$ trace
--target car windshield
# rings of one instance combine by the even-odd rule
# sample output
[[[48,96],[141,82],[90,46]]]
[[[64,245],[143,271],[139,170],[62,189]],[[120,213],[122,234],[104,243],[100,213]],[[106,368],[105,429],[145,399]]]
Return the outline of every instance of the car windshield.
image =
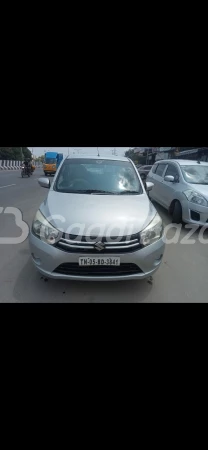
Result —
[[[54,189],[59,192],[74,193],[117,195],[121,194],[125,195],[134,195],[143,193],[143,190],[135,169],[129,161],[110,160],[100,159],[81,159],[67,159],[63,165],[60,171],[55,184]]]
[[[208,166],[205,166],[198,164],[194,165],[186,166],[181,166],[181,167],[183,174],[184,177],[187,182],[193,184],[203,184],[208,185]]]
[[[45,163],[48,164],[55,164],[56,163],[56,159],[54,158],[46,158]]]

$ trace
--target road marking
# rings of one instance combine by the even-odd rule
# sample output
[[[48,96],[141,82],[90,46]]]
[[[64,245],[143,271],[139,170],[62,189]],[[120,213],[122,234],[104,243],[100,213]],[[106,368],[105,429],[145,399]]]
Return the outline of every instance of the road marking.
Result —
[[[12,186],[15,186],[17,184],[12,184],[10,185],[4,186],[0,186],[0,189]]]

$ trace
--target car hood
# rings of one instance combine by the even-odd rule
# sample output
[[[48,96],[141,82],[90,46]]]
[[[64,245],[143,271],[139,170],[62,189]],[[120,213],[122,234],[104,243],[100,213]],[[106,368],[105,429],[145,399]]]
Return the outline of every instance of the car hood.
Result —
[[[53,226],[62,231],[69,234],[90,236],[94,235],[121,236],[135,234],[141,231],[149,224],[156,214],[156,210],[145,193],[140,195],[97,195],[81,194],[61,193],[51,190],[47,198],[40,208],[41,212]]]
[[[196,184],[191,184],[189,185],[193,188],[192,189],[198,192],[208,200],[208,185]]]

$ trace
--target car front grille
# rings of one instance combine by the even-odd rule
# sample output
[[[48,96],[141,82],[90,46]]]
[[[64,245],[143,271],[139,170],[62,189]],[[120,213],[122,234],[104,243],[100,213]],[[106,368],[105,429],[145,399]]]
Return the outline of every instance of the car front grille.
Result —
[[[64,263],[57,267],[54,271],[54,273],[65,275],[84,276],[95,276],[99,277],[116,276],[132,275],[142,273],[142,271],[136,264],[130,263],[121,263],[120,266],[81,266],[77,263]]]
[[[115,237],[111,237],[111,239],[104,237],[101,238],[97,237],[91,237],[89,242],[89,237],[83,236],[79,237],[72,235],[66,236],[64,233],[62,237],[56,244],[55,247],[63,251],[71,253],[96,254],[113,254],[128,253],[136,251],[141,248],[139,233],[131,236]]]

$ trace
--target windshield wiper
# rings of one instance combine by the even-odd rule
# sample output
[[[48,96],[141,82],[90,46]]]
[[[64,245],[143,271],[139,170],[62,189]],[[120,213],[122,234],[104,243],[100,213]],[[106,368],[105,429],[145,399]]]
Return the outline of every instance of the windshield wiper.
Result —
[[[208,185],[208,182],[189,182],[189,184],[200,185]]]
[[[81,190],[69,191],[75,194],[97,194],[110,195],[108,194],[112,195],[115,195],[114,192],[110,191],[104,191],[101,189],[79,189]]]
[[[108,194],[112,195],[115,195],[114,192],[110,191],[100,190],[93,189],[89,189],[87,190],[83,190],[78,192],[89,194],[99,194],[110,195]]]
[[[106,195],[108,194],[115,195],[115,193],[111,191],[97,190],[92,189],[84,190],[75,190],[69,189],[58,189],[58,192],[66,193],[70,193],[87,194],[101,194]]]
[[[133,194],[137,195],[141,193],[139,191],[129,190],[124,190],[126,191],[119,192],[118,195]]]

